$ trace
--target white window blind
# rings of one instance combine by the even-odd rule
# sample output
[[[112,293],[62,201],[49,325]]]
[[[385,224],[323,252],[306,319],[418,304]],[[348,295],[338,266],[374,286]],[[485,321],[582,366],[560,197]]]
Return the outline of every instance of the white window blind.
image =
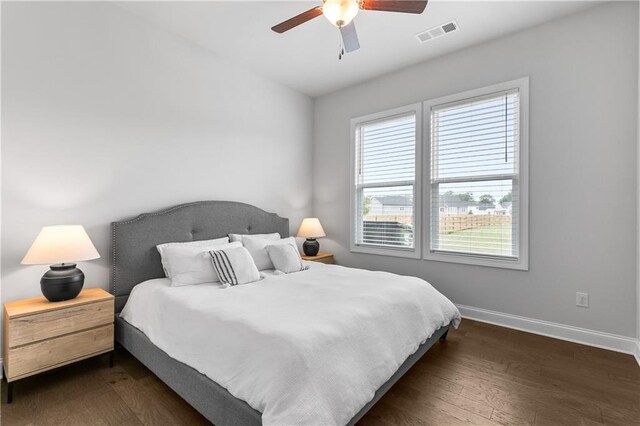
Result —
[[[451,253],[518,261],[518,248],[519,228],[518,217],[519,197],[520,97],[517,89],[487,95],[431,107],[431,145],[430,196],[431,200],[430,249],[432,253]]]
[[[416,125],[417,115],[415,111],[385,118],[355,123],[355,148],[354,163],[355,181],[354,242],[356,246],[364,246],[410,250],[415,249],[416,134]]]

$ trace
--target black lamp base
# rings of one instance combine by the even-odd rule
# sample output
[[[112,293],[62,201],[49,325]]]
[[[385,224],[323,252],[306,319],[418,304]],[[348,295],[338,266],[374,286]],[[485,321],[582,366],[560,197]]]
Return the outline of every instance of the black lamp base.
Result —
[[[83,287],[84,281],[84,274],[80,269],[76,268],[76,264],[72,263],[66,264],[58,264],[50,266],[50,270],[45,273],[41,279],[41,290],[46,299],[52,302],[70,300],[78,296]]]
[[[320,246],[318,241],[314,238],[307,238],[303,244],[303,251],[306,256],[315,256],[318,254]]]

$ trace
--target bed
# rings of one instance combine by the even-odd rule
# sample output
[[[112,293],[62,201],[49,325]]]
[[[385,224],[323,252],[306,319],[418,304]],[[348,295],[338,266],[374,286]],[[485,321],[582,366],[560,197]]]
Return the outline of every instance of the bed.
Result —
[[[310,265],[310,270],[284,276],[266,276],[263,282],[223,294],[226,299],[222,302],[205,285],[174,291],[163,281],[164,275],[156,245],[168,242],[184,242],[217,238],[233,233],[258,234],[277,232],[283,237],[289,236],[289,220],[247,204],[223,201],[205,201],[181,205],[112,224],[112,272],[110,289],[116,299],[116,341],[208,419],[218,425],[247,425],[291,423],[290,419],[300,419],[294,423],[355,424],[414,363],[439,339],[445,338],[450,326],[459,322],[459,313],[446,298],[419,279],[320,264]],[[313,356],[326,352],[335,357],[343,356],[339,349],[358,337],[350,323],[368,318],[357,326],[361,329],[371,328],[391,339],[396,334],[405,334],[417,342],[410,344],[389,345],[398,348],[384,365],[378,363],[368,388],[340,406],[326,393],[349,392],[351,384],[354,390],[368,372],[353,365],[353,375],[339,362],[333,370],[326,360],[329,355]],[[394,305],[384,301],[392,297],[411,305],[406,292],[411,285],[426,293],[420,297],[437,300],[438,308],[428,309],[429,322],[439,326],[433,330],[412,330],[410,325],[400,333],[384,325],[388,318],[377,318],[376,311]],[[289,348],[278,362],[291,364],[292,376],[283,381],[293,392],[268,374],[289,374],[276,368],[251,369],[255,364],[271,359],[267,350],[254,350],[267,347],[275,339]],[[261,303],[275,304],[295,292],[302,294],[295,302],[302,312],[290,312],[292,321],[288,324],[281,308],[272,312],[273,322],[261,322],[259,317],[251,318]],[[194,348],[198,338],[212,355],[203,356],[194,349],[178,350],[174,341],[182,329],[171,322],[174,317],[185,323],[184,330],[193,334]],[[325,404],[328,417],[298,409],[304,401],[314,401],[307,405]],[[320,301],[324,295],[336,301],[336,315],[327,315]],[[288,339],[296,325],[309,328],[307,336]],[[372,342],[366,357],[376,361],[376,347]],[[243,299],[250,310],[233,318],[234,310],[243,310]],[[219,331],[205,335],[203,322]],[[337,295],[346,287],[342,310]],[[201,308],[189,306],[190,299],[199,301]],[[245,343],[249,355],[238,356]],[[242,367],[232,364],[234,351]],[[306,311],[311,319],[306,323],[300,321]],[[313,295],[312,300],[304,300],[306,291]],[[127,322],[120,314],[126,306]],[[420,324],[417,307],[413,317]],[[392,285],[396,279],[407,286]],[[181,344],[188,345],[191,340],[182,338]],[[362,292],[362,298],[354,297],[355,292]],[[366,338],[358,347],[369,344]],[[223,387],[209,377],[216,377]],[[334,373],[336,378],[323,380]]]

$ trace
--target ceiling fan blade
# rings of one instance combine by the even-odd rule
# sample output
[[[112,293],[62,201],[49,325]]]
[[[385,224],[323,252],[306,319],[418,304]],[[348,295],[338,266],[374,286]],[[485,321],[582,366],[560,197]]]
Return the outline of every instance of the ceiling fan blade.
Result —
[[[394,12],[407,13],[420,14],[425,10],[428,0],[363,0],[361,3],[361,8],[367,10],[372,10]]]
[[[272,27],[271,29],[275,32],[279,33],[283,33],[312,19],[322,15],[322,6],[318,6],[298,15]]]
[[[360,46],[355,26],[353,21],[347,25],[340,28],[341,33],[344,46],[346,52],[351,52],[356,50],[360,48]]]

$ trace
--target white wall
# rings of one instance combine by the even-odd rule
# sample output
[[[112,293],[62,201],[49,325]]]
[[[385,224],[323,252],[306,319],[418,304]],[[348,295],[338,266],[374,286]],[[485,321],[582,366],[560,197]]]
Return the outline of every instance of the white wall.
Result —
[[[320,218],[328,237],[320,242],[324,251],[333,251],[341,264],[419,276],[426,279],[456,303],[506,313],[632,337],[636,336],[636,226],[638,83],[638,4],[629,2],[610,4],[445,56],[317,99],[315,105],[314,156],[314,214]],[[360,254],[349,252],[349,120],[353,117],[518,78],[530,75],[530,268],[528,272]],[[575,291],[590,292],[590,308],[575,307]]]
[[[179,37],[154,26],[108,2],[62,3],[2,2],[2,301],[40,295],[39,280],[48,266],[21,266],[20,261],[43,225],[77,223],[84,225],[103,258],[79,264],[86,274],[85,287],[108,287],[109,222],[182,203],[200,200],[233,200],[247,202],[289,218],[293,231],[311,211],[311,183],[309,177],[312,150],[313,100],[228,62]]]

